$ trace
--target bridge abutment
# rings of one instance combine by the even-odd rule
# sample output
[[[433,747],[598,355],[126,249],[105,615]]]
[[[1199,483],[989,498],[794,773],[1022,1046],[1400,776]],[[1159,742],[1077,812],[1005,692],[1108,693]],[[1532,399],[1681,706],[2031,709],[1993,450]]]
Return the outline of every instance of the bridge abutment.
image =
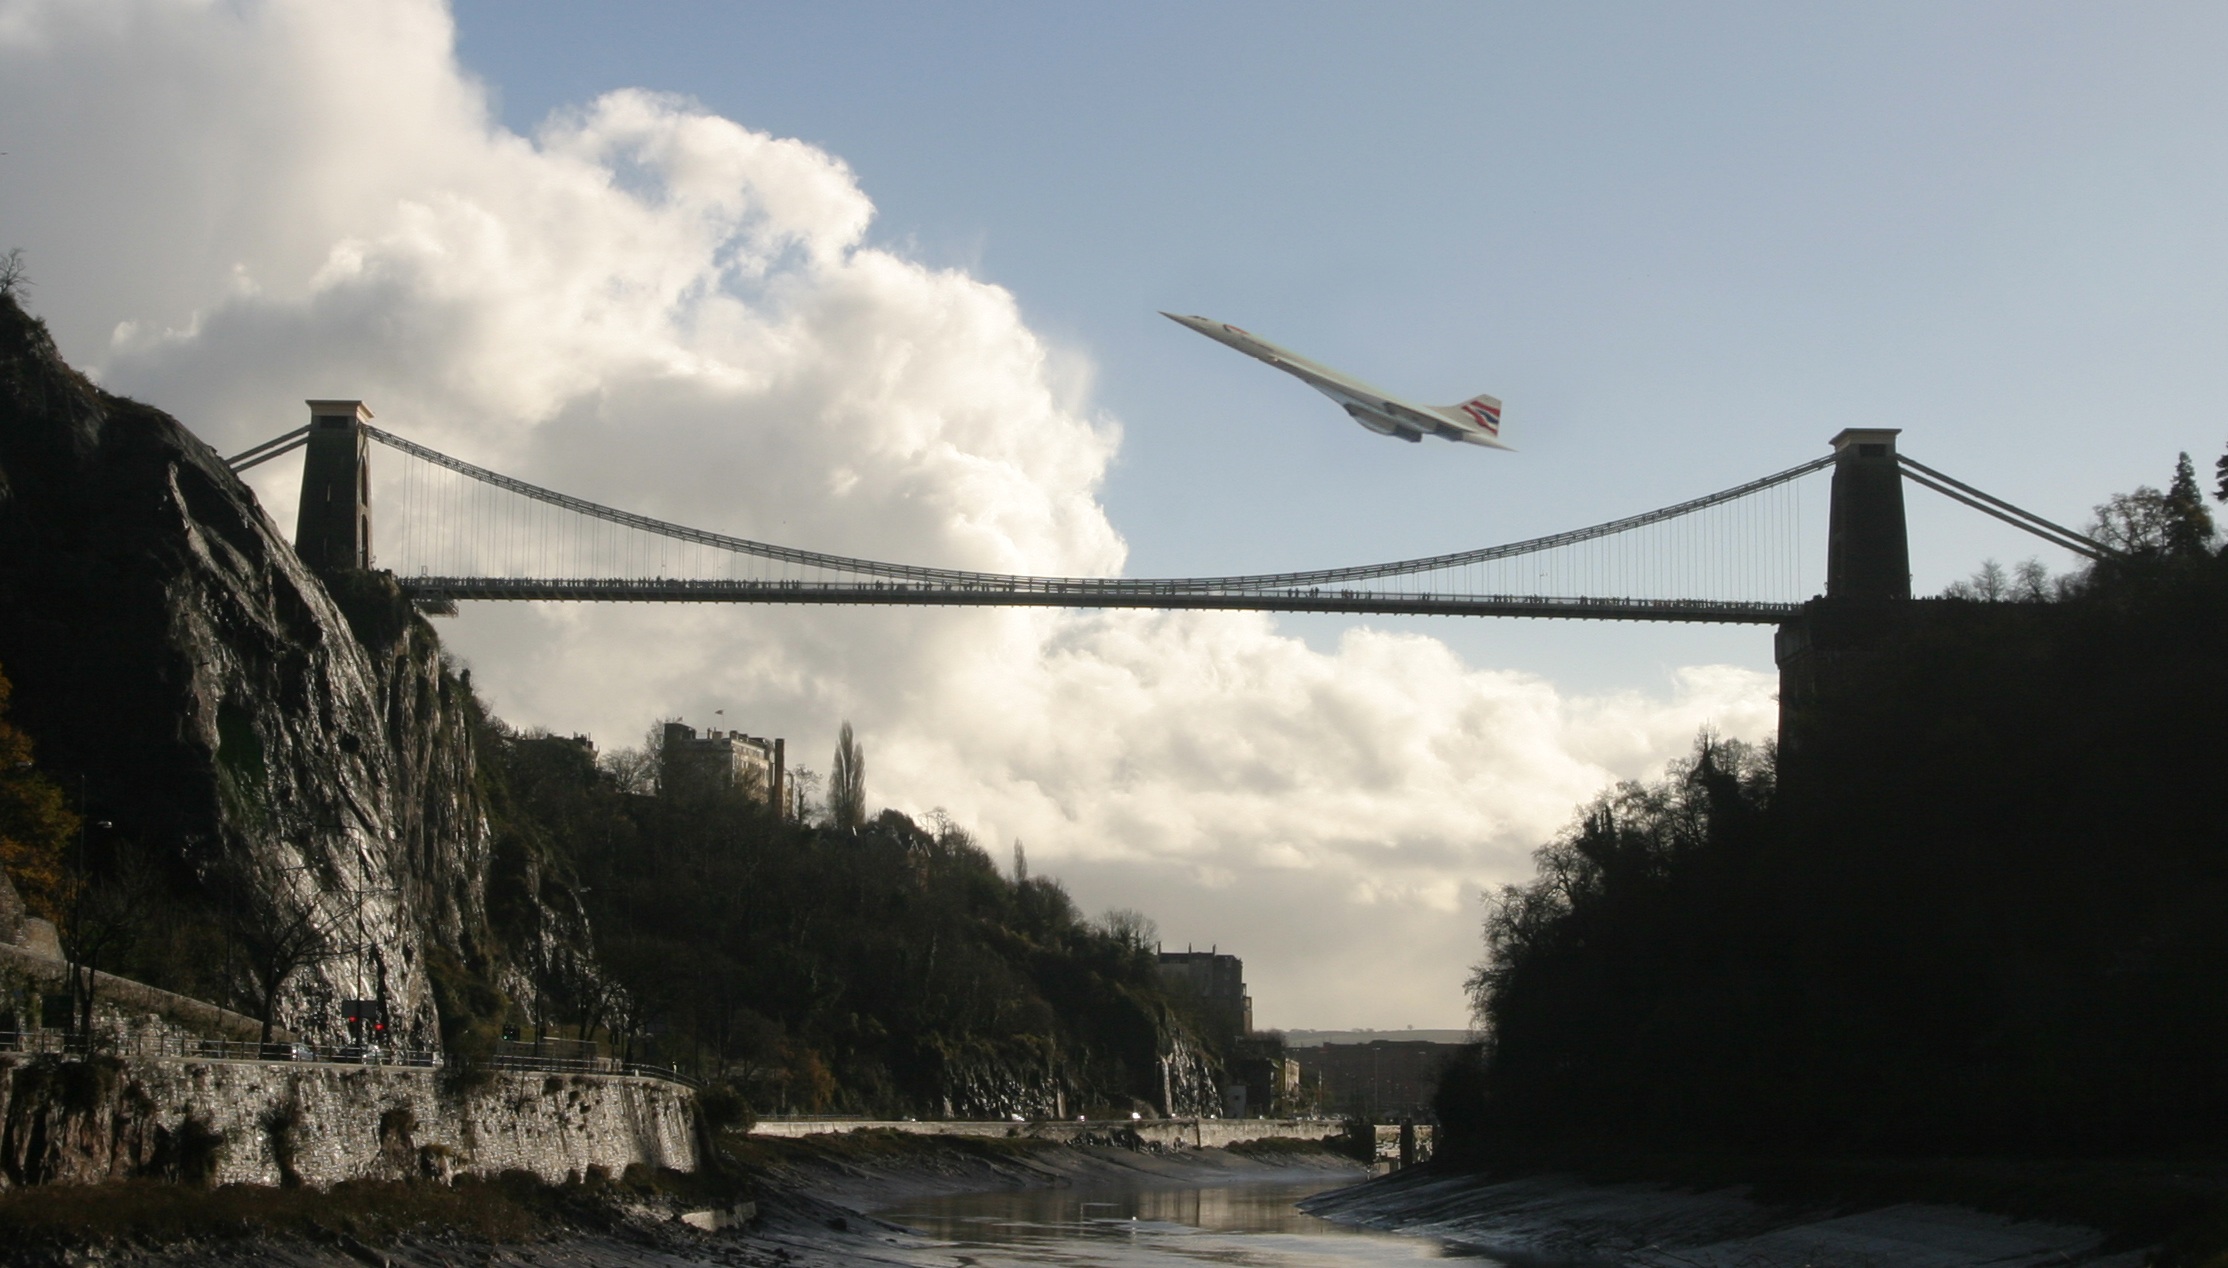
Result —
[[[311,419],[305,443],[305,458],[295,540],[296,550],[301,559],[318,569],[369,568],[372,562],[368,440],[360,425],[373,416],[361,400],[309,400]]]

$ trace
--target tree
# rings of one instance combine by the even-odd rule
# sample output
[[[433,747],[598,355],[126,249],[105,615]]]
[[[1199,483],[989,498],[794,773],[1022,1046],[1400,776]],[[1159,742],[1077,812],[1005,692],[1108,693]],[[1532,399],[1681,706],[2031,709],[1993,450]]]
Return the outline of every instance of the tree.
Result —
[[[1989,559],[1969,578],[1952,583],[1943,591],[1943,597],[1978,602],[2047,602],[2057,595],[2048,570],[2039,560],[2031,558],[2021,562],[2008,572],[1995,560]]]
[[[2165,496],[2168,517],[2165,530],[2167,552],[2179,558],[2209,555],[2214,525],[2197,485],[2192,462],[2188,453],[2179,454],[2173,479]]]
[[[2228,453],[2224,453],[2222,457],[2216,462],[2216,484],[2215,499],[2228,504]]]
[[[32,738],[7,720],[6,713],[13,686],[0,673],[0,860],[32,914],[62,925],[76,898],[77,879],[68,865],[69,852],[80,831],[80,817],[70,810],[62,789],[35,768]]]
[[[333,925],[342,911],[337,905],[329,916],[314,899],[304,899],[283,886],[259,887],[243,873],[233,875],[220,902],[225,929],[241,953],[252,1003],[262,1024],[261,1043],[270,1043],[278,1000],[287,982],[301,969],[338,958],[350,950],[335,942]]]
[[[1100,918],[1100,927],[1104,934],[1126,950],[1133,952],[1143,952],[1156,943],[1159,935],[1156,922],[1135,909],[1110,908]]]
[[[2154,557],[2167,553],[2175,514],[2168,495],[2148,486],[2139,486],[2130,493],[2116,494],[2096,507],[2088,535],[2122,554],[2139,557]]]
[[[2179,455],[2173,480],[2165,493],[2145,485],[2125,494],[2116,494],[2096,508],[2089,536],[2116,550],[2135,557],[2195,557],[2209,554],[2214,526],[2197,486],[2193,466],[2186,453]]]
[[[1984,560],[1982,566],[1968,579],[1952,583],[1944,592],[1944,597],[1983,602],[2000,602],[2009,596],[2010,588],[2005,571],[1993,558]]]
[[[652,785],[648,791],[655,794],[662,794],[665,774],[665,722],[655,722],[646,731],[640,751]]]
[[[110,963],[142,933],[153,918],[165,886],[156,864],[137,846],[125,846],[100,877],[80,880],[68,920],[61,925],[72,975],[70,983],[80,1036],[91,1036],[97,974],[104,963]]]
[[[863,748],[856,742],[851,724],[846,719],[841,725],[834,755],[828,798],[829,817],[835,828],[854,831],[863,826],[865,819],[864,769],[865,763]]]
[[[656,787],[658,759],[646,748],[623,748],[606,753],[598,761],[599,768],[610,781],[615,790],[623,794],[650,795],[655,793]]]
[[[16,299],[32,287],[26,268],[23,250],[19,247],[0,254],[0,298]]]

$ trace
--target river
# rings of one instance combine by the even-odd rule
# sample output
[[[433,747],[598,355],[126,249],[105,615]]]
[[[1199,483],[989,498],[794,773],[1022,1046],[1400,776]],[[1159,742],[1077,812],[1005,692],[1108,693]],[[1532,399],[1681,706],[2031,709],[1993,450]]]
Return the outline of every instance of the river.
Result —
[[[1311,1176],[1302,1182],[1259,1181],[1212,1186],[1185,1185],[1009,1191],[916,1198],[875,1214],[947,1245],[952,1264],[999,1268],[1009,1265],[1064,1265],[1070,1268],[1149,1268],[1207,1263],[1255,1268],[1327,1268],[1331,1265],[1407,1264],[1425,1260],[1472,1256],[1436,1241],[1361,1230],[1299,1212],[1293,1204],[1311,1194],[1353,1183],[1353,1179]]]

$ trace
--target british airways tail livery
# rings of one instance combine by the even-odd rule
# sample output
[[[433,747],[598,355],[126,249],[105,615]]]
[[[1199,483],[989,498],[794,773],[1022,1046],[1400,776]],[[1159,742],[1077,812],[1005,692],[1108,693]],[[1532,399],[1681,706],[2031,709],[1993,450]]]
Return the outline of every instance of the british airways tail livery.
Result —
[[[1183,316],[1165,312],[1161,315],[1293,375],[1335,401],[1365,429],[1417,443],[1427,434],[1505,451],[1512,448],[1501,440],[1501,401],[1484,394],[1451,406],[1418,405],[1388,395],[1377,388],[1284,349],[1232,325],[1197,316]]]

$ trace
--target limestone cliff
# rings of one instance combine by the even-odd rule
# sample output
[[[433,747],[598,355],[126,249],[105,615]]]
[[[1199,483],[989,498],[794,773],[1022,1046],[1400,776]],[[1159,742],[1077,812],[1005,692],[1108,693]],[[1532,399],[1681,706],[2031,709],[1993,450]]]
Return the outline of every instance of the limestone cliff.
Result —
[[[338,998],[385,998],[400,1043],[437,1044],[435,987],[487,1001],[508,970],[486,927],[490,821],[476,778],[474,702],[442,662],[436,639],[383,577],[365,573],[333,578],[342,600],[308,569],[223,459],[164,412],[102,391],[61,361],[43,325],[0,296],[0,663],[18,685],[13,716],[41,742],[41,763],[83,799],[95,853],[128,849],[157,860],[166,878],[165,906],[189,927],[170,987],[216,993],[238,975],[221,916],[246,904],[270,922],[302,912],[327,936],[327,956],[294,975],[281,1001],[280,1023],[314,1037],[336,1038]]]

